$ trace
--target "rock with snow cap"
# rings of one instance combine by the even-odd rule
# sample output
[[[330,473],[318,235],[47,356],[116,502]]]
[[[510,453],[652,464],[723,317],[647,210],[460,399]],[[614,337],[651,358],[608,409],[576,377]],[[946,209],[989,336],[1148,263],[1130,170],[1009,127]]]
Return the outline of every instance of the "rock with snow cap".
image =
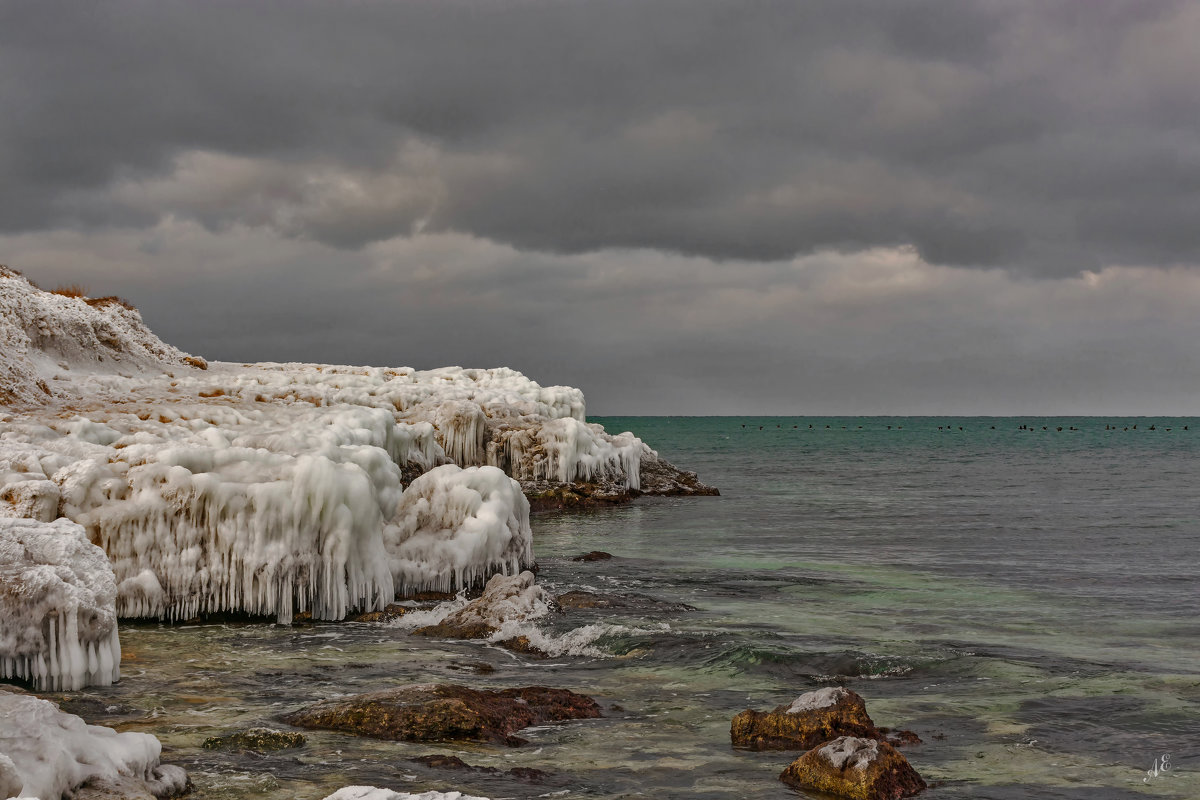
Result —
[[[867,712],[864,699],[853,691],[840,687],[827,687],[800,695],[790,704],[779,706],[769,712],[745,710],[734,717],[731,724],[731,739],[734,746],[757,750],[807,750],[837,737],[847,735],[879,740],[882,736]]]
[[[915,795],[928,787],[926,783],[899,752],[886,742],[865,738],[841,736],[804,754],[785,769],[779,779],[793,788],[827,793],[850,800],[897,800]]]

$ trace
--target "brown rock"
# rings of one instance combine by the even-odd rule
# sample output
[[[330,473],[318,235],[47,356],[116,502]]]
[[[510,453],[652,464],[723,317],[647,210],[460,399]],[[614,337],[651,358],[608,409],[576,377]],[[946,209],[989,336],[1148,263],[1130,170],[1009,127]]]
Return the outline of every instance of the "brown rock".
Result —
[[[793,788],[823,792],[852,800],[897,800],[915,795],[926,788],[926,783],[899,752],[888,743],[871,739],[843,736],[811,750],[786,767],[779,779]]]
[[[511,734],[528,726],[574,719],[599,718],[600,706],[591,698],[565,690],[543,687],[528,687],[495,691],[477,690],[455,685],[424,685],[382,691],[318,703],[288,715],[283,720],[297,727],[335,730],[393,740],[435,742],[461,740],[500,742],[513,746],[526,743]]]
[[[389,604],[382,610],[374,611],[348,615],[345,621],[358,622],[368,622],[372,623],[387,622],[399,618],[412,609],[396,604]]]
[[[882,736],[867,713],[864,700],[854,692],[840,687],[829,687],[804,694],[788,705],[782,705],[767,713],[745,710],[734,717],[731,724],[731,739],[734,746],[757,750],[808,750],[840,736],[854,736],[880,740]]]

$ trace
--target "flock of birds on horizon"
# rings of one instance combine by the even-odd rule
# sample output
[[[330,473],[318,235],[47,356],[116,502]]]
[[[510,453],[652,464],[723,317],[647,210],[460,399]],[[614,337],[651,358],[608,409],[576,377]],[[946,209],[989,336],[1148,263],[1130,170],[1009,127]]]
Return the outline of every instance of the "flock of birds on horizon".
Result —
[[[1106,424],[1105,431],[1124,431],[1137,430],[1139,425],[1121,426]],[[964,426],[938,425],[937,431],[952,431],[956,427],[958,431],[964,431]],[[1032,431],[1037,430],[1037,426],[1022,424],[1015,430]],[[904,430],[902,425],[887,425],[886,430]],[[1082,429],[1072,425],[1066,427],[1066,431],[1082,431]],[[1155,423],[1142,430],[1155,431],[1159,430]],[[1064,432],[1064,426],[1053,426],[1054,432]],[[1043,431],[1050,431],[1052,426],[1043,426],[1039,428]],[[1173,427],[1164,427],[1162,431],[1169,432],[1173,431]],[[758,430],[763,430],[769,426],[758,425]],[[832,425],[826,424],[823,429],[833,429]],[[841,425],[840,430],[848,430],[849,426]],[[783,424],[777,424],[775,429],[783,429]],[[1181,430],[1188,431],[1190,426],[1184,425]],[[800,429],[799,425],[793,424],[791,429]],[[861,425],[857,425],[855,429],[861,430],[865,427]],[[807,429],[815,429],[813,424],[808,424]],[[996,430],[996,425],[991,425],[989,430]],[[740,426],[744,429],[749,427],[744,423]]]

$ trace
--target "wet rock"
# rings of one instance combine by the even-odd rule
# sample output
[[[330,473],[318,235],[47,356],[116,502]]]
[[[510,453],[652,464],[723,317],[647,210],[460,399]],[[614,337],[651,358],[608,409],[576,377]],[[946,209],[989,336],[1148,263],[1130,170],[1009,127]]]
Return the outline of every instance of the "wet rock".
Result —
[[[828,687],[801,695],[789,705],[780,705],[771,712],[743,711],[734,717],[731,724],[731,739],[734,746],[757,750],[808,750],[840,736],[856,736],[874,740],[883,738],[867,713],[864,700],[854,692],[841,687]]]
[[[526,743],[512,734],[526,727],[552,722],[601,717],[600,706],[591,698],[562,689],[530,687],[494,691],[473,689],[455,685],[423,685],[389,690],[321,702],[286,716],[283,721],[298,727],[335,730],[393,740],[435,742],[466,740],[496,742],[515,746]]]
[[[610,560],[613,558],[612,554],[602,551],[592,551],[570,558],[574,562],[592,562]]]
[[[552,599],[542,588],[534,583],[535,577],[532,572],[525,571],[515,576],[496,575],[489,580],[481,596],[458,611],[451,614],[435,625],[424,626],[413,631],[413,635],[458,639],[480,639],[489,638],[499,630],[506,621],[530,619],[545,614],[551,607]]]
[[[924,781],[903,756],[890,744],[872,739],[843,736],[819,747],[814,748],[796,760],[782,772],[779,779],[793,788],[823,792],[852,800],[897,800],[915,795],[927,787]]]
[[[601,594],[585,591],[572,591],[559,596],[554,600],[561,610],[607,609],[668,612],[695,611],[695,607],[686,604],[663,601],[649,596],[637,594]]]
[[[387,622],[399,618],[413,609],[396,604],[389,604],[382,610],[347,615],[346,621],[359,622],[368,622],[372,623]]]
[[[409,759],[411,761],[433,769],[460,771],[470,771],[478,774],[505,775],[526,783],[543,783],[550,778],[550,774],[538,769],[524,767],[515,767],[503,771],[493,767],[484,767],[471,765],[456,756],[436,754]]]
[[[246,750],[258,752],[264,752],[299,747],[306,743],[306,737],[300,733],[283,731],[260,727],[256,727],[225,735],[207,738],[201,746],[206,749],[227,750]]]

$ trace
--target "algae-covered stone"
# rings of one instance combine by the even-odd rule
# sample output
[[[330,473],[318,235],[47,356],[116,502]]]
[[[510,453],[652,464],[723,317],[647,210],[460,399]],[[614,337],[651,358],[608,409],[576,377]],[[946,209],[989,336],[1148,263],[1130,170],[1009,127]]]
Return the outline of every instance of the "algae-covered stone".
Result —
[[[868,714],[863,698],[853,691],[840,687],[829,687],[801,695],[789,705],[780,705],[771,712],[743,711],[734,717],[731,724],[731,739],[734,746],[757,750],[807,750],[840,736],[854,736],[880,740],[882,736]]]
[[[262,752],[298,747],[306,744],[306,736],[297,732],[289,732],[260,727],[256,727],[221,736],[207,738],[201,745],[206,749],[243,750]]]
[[[793,788],[823,792],[852,800],[897,800],[915,795],[926,788],[926,783],[899,752],[887,742],[858,737],[842,736],[822,746],[814,748],[796,760],[783,771],[779,779]]]
[[[284,717],[287,723],[298,727],[336,730],[394,740],[433,742],[461,740],[500,742],[514,746],[526,743],[512,734],[526,727],[552,722],[601,717],[600,707],[593,699],[567,690],[542,687],[528,687],[495,691],[477,690],[455,685],[424,685],[382,691],[321,702]]]

